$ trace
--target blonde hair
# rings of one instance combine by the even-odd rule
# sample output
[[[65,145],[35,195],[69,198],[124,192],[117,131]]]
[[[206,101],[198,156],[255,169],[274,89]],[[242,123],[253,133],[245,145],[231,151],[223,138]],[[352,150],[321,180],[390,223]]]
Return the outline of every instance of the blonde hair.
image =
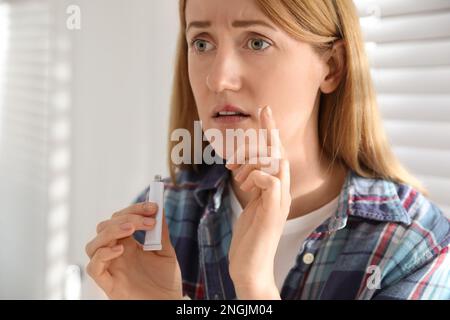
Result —
[[[410,185],[425,195],[429,194],[421,183],[404,168],[392,151],[382,125],[361,32],[356,8],[351,0],[255,0],[266,16],[288,33],[295,38],[310,44],[319,52],[330,49],[335,41],[342,39],[345,43],[346,65],[346,74],[336,90],[330,94],[321,94],[319,110],[319,139],[323,153],[330,158],[332,164],[339,163],[354,171],[358,175],[369,178],[380,178]],[[185,38],[186,23],[185,18],[185,10],[186,0],[179,0],[180,30],[177,48],[175,73],[171,101],[171,110],[169,130],[169,168],[172,181],[176,183],[175,176],[177,170],[200,170],[196,164],[174,165],[170,159],[171,151],[176,142],[170,141],[170,132],[178,128],[185,128],[194,136],[194,121],[199,120],[195,102],[188,75],[187,44]]]

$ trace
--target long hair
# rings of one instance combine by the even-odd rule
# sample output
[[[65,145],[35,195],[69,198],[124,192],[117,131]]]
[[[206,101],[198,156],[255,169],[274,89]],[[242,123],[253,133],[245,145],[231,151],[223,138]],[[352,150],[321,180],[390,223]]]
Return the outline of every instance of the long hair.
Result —
[[[344,40],[346,57],[345,74],[336,90],[329,94],[321,93],[319,109],[318,127],[321,152],[331,159],[331,164],[339,163],[354,171],[358,175],[369,178],[379,178],[410,185],[425,195],[429,194],[421,183],[404,167],[393,153],[382,124],[363,40],[356,8],[351,0],[256,0],[259,7],[268,18],[296,39],[309,43],[319,53],[329,49],[336,40]],[[200,170],[194,163],[176,165],[171,162],[171,150],[177,144],[170,139],[170,133],[177,128],[187,129],[194,136],[194,121],[199,119],[195,101],[188,75],[188,51],[185,35],[186,24],[185,13],[186,0],[179,0],[180,30],[177,47],[176,62],[171,103],[168,152],[169,169],[172,181],[176,183],[175,175],[178,170]],[[208,143],[203,142],[203,148]]]

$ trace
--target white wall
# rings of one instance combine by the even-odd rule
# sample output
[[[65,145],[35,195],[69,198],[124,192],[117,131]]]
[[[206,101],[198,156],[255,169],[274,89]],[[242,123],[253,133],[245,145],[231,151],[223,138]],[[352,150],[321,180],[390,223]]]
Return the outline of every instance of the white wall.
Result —
[[[167,174],[166,161],[166,145],[168,113],[174,54],[178,29],[178,1],[118,0],[75,1],[80,6],[82,14],[82,29],[74,32],[73,68],[73,141],[71,209],[69,263],[84,265],[88,262],[83,246],[95,235],[95,227],[98,222],[108,218],[114,211],[127,206],[146,185],[155,173]],[[103,296],[95,287],[88,276],[84,280],[83,298],[98,298]]]

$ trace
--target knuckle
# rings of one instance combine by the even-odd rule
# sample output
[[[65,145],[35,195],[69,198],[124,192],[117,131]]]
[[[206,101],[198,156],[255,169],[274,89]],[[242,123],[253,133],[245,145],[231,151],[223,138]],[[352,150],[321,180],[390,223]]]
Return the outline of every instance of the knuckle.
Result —
[[[114,218],[118,217],[120,215],[120,211],[117,211],[113,213],[111,217]]]
[[[103,247],[100,248],[99,247],[95,253],[95,261],[101,261],[103,257],[105,252],[105,248]]]
[[[99,235],[99,240],[100,242],[107,241],[113,238],[115,233],[114,230],[114,228],[110,226],[108,226],[104,230],[103,229]]]
[[[85,249],[85,253],[89,256],[90,256],[91,248],[91,242],[90,242],[86,244]]]
[[[279,180],[277,178],[273,177],[269,177],[269,186],[273,188],[277,188],[275,187],[279,186]]]
[[[127,215],[121,223],[132,223],[134,225],[137,220],[137,217],[133,215]]]
[[[109,240],[114,239],[116,234],[118,230],[121,230],[119,226],[112,226],[105,229],[105,233],[104,235],[106,240]]]
[[[107,221],[101,221],[101,222],[97,224],[96,229],[97,234],[101,232],[101,230],[103,230]]]
[[[121,229],[121,225],[125,224],[126,223],[131,223],[134,227],[135,223],[135,216],[130,214],[128,214],[118,219],[117,220],[115,224],[114,223],[115,228],[112,228],[112,231],[117,231],[115,230],[121,231],[125,231]]]
[[[254,178],[260,174],[259,170],[253,169],[252,169],[249,175],[249,177]]]
[[[89,276],[93,277],[94,276],[93,273],[93,269],[92,262],[89,262],[86,267],[86,272]]]

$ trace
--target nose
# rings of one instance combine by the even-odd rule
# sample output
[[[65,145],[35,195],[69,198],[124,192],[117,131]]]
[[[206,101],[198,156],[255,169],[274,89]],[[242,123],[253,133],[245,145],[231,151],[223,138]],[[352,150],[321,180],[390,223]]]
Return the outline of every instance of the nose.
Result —
[[[207,75],[206,82],[209,89],[210,90],[215,93],[220,93],[226,90],[234,91],[238,91],[241,86],[241,80],[239,62],[238,57],[230,50],[218,50],[216,55],[209,74]]]

